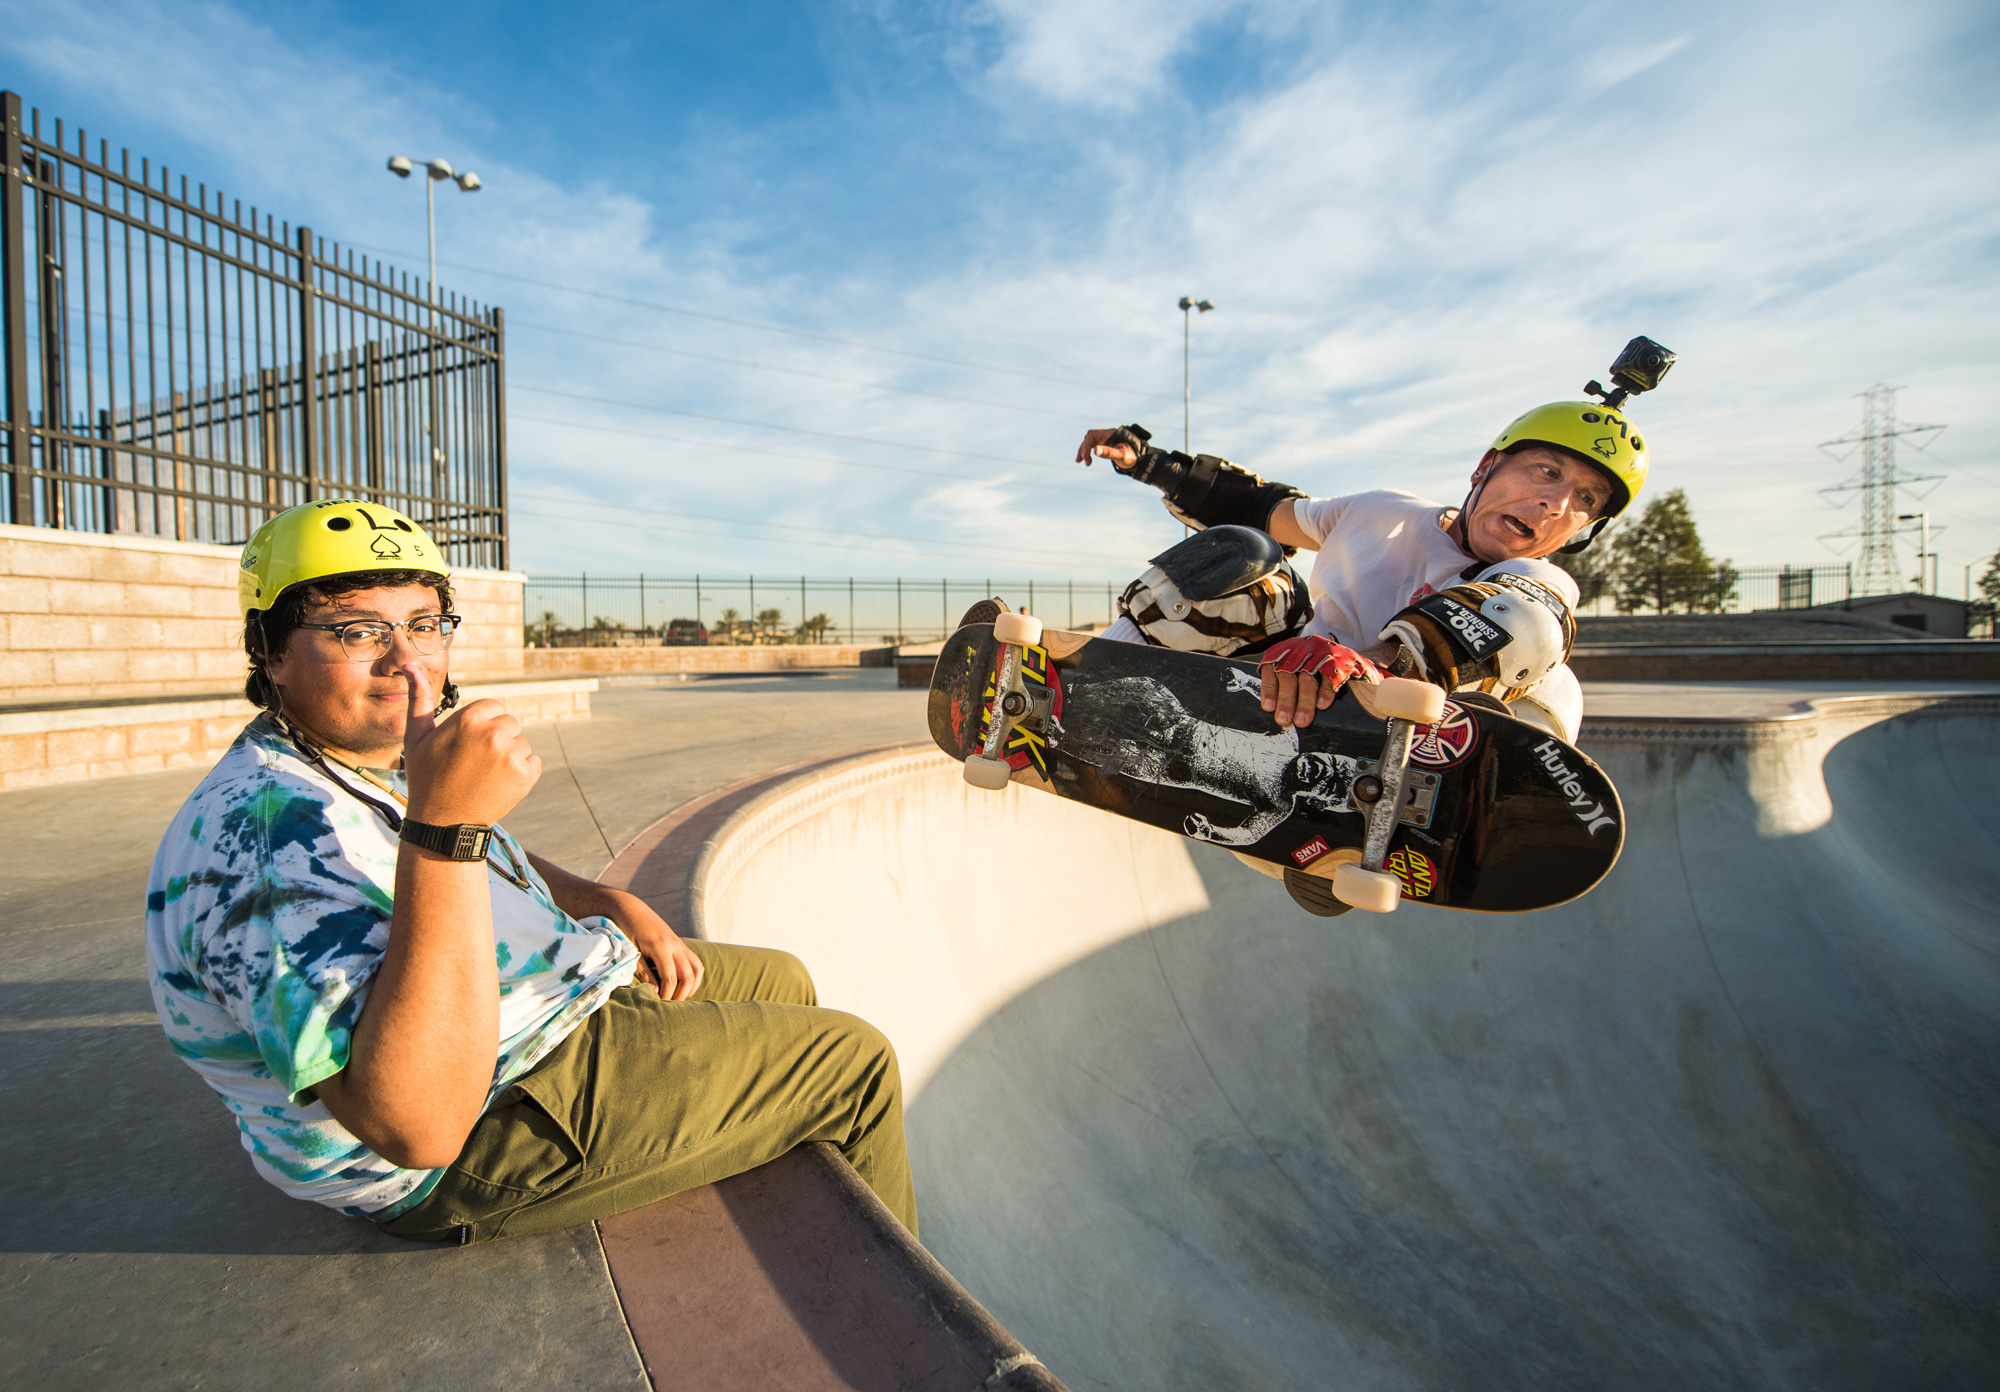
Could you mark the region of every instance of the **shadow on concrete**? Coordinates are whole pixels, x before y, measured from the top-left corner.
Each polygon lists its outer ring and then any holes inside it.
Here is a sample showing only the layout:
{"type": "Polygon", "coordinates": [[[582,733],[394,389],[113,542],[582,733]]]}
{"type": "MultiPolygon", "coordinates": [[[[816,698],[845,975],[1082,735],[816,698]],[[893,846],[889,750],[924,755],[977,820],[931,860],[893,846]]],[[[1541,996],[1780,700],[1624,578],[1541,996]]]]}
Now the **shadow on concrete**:
{"type": "MultiPolygon", "coordinates": [[[[62,1024],[0,1031],[0,1086],[9,1098],[9,1123],[0,1139],[0,1158],[15,1191],[0,1220],[0,1251],[250,1254],[311,1254],[409,1251],[409,1246],[379,1233],[372,1225],[287,1198],[255,1174],[234,1126],[209,1089],[171,1053],[156,1021],[139,1024],[62,1024]]],[[[0,1021],[65,1020],[102,1014],[109,1008],[150,1012],[150,998],[141,982],[66,982],[0,985],[0,1021]]]]}

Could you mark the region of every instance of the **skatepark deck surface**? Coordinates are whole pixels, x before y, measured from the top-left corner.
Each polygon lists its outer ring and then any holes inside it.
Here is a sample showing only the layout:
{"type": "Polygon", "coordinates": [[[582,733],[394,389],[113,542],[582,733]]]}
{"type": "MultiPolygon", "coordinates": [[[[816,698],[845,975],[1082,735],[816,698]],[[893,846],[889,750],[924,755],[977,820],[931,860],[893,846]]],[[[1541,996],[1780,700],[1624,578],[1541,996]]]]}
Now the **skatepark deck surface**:
{"type": "MultiPolygon", "coordinates": [[[[1425,910],[1314,920],[1228,855],[1022,791],[980,795],[922,749],[820,765],[737,806],[689,859],[690,901],[708,935],[791,947],[811,964],[826,1000],[881,1024],[903,1057],[925,1243],[978,1300],[1070,1387],[1989,1387],[2000,1379],[2000,983],[1995,962],[2000,706],[1990,699],[1798,703],[1830,689],[1665,686],[1591,690],[1590,749],[1621,784],[1631,825],[1626,855],[1605,885],[1577,905],[1514,919],[1425,910]]],[[[10,1100],[0,1351],[17,1385],[249,1386],[284,1379],[347,1386],[644,1385],[645,1377],[593,1228],[453,1252],[413,1249],[275,1193],[252,1176],[221,1110],[161,1043],[140,974],[139,890],[157,833],[197,775],[167,774],[0,797],[9,899],[0,923],[0,1074],[10,1100]]],[[[871,671],[838,682],[780,678],[600,692],[597,718],[535,733],[549,770],[510,824],[535,849],[592,874],[672,808],[745,776],[922,734],[922,697],[871,671]]]]}

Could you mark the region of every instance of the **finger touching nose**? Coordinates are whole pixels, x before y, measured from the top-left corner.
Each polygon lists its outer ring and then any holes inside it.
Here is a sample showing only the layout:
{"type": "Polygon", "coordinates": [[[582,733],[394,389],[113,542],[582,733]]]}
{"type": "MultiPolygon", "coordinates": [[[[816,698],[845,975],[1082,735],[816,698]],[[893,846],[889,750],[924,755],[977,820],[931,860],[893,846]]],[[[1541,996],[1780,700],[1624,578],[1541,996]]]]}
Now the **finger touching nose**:
{"type": "Polygon", "coordinates": [[[435,729],[436,692],[421,664],[409,662],[400,669],[408,684],[409,701],[405,735],[406,744],[421,739],[435,729]]]}

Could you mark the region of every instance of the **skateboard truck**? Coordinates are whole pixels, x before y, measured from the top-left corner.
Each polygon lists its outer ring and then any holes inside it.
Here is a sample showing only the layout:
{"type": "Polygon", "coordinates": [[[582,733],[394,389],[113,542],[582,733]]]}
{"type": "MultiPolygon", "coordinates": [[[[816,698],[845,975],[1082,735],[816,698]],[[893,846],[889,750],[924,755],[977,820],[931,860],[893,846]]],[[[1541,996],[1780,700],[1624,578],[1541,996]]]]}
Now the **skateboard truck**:
{"type": "Polygon", "coordinates": [[[988,716],[988,728],[979,752],[966,757],[962,770],[966,783],[991,792],[1007,787],[1014,771],[1003,755],[1010,735],[1023,718],[1046,709],[1046,699],[1026,690],[1021,675],[1024,648],[1040,642],[1044,625],[1039,619],[1026,613],[1006,612],[997,616],[993,625],[995,637],[1003,646],[994,682],[994,700],[988,716]]]}
{"type": "Polygon", "coordinates": [[[1338,865],[1333,878],[1332,893],[1342,903],[1373,912],[1392,912],[1401,897],[1401,882],[1383,868],[1405,802],[1405,786],[1410,776],[1410,756],[1418,726],[1436,724],[1443,716],[1444,692],[1428,682],[1387,677],[1373,687],[1370,706],[1388,722],[1383,748],[1374,770],[1355,778],[1351,796],[1367,806],[1365,838],[1361,862],[1338,865]]]}

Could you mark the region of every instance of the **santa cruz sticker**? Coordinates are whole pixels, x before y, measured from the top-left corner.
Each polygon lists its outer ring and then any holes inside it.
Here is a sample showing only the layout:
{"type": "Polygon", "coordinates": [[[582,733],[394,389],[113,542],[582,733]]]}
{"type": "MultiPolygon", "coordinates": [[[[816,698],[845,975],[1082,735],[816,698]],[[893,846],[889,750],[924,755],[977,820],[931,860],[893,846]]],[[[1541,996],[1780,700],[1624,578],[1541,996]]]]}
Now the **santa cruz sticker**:
{"type": "Polygon", "coordinates": [[[1439,769],[1450,768],[1463,761],[1475,749],[1478,739],[1478,728],[1467,710],[1447,700],[1444,707],[1444,715],[1436,725],[1418,727],[1410,754],[1412,764],[1439,769]]]}
{"type": "Polygon", "coordinates": [[[1422,853],[1413,849],[1402,848],[1390,852],[1384,861],[1384,867],[1399,880],[1404,897],[1416,899],[1428,898],[1436,886],[1436,873],[1434,863],[1422,853]]]}
{"type": "Polygon", "coordinates": [[[1292,857],[1299,866],[1305,866],[1330,851],[1330,847],[1324,836],[1319,836],[1292,852],[1292,857]]]}

